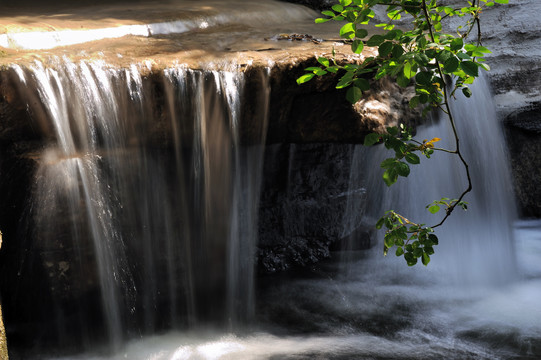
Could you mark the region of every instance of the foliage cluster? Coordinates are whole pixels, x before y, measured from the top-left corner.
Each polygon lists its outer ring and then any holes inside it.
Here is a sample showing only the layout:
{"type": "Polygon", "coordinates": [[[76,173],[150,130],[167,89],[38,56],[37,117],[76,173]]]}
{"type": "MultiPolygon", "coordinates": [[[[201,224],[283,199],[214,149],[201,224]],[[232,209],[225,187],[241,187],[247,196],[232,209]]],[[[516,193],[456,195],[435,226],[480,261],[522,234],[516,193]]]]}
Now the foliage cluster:
{"type": "Polygon", "coordinates": [[[436,213],[442,208],[446,211],[443,219],[433,227],[413,222],[392,210],[388,211],[376,224],[377,229],[385,226],[384,253],[396,246],[396,255],[404,257],[408,265],[415,265],[419,259],[427,266],[438,242],[433,228],[441,226],[457,206],[467,210],[467,203],[462,200],[472,189],[469,167],[460,150],[460,143],[449,101],[456,96],[458,89],[466,97],[473,95],[469,87],[479,75],[480,69],[489,70],[484,57],[492,51],[482,45],[481,36],[480,16],[485,8],[501,4],[507,4],[509,0],[477,0],[463,1],[461,6],[452,6],[441,0],[341,0],[328,10],[322,11],[324,17],[316,19],[316,24],[333,20],[344,22],[339,32],[344,41],[350,44],[352,52],[359,55],[359,62],[343,64],[336,61],[334,49],[332,58],[318,57],[319,66],[306,68],[307,73],[297,79],[299,85],[316,77],[332,73],[341,74],[336,89],[347,88],[346,98],[353,103],[357,102],[370,87],[370,80],[378,80],[386,76],[393,78],[400,87],[414,86],[415,95],[409,100],[410,107],[422,106],[424,115],[433,109],[438,109],[447,115],[454,133],[455,148],[451,150],[434,147],[439,138],[420,141],[413,139],[411,131],[403,126],[387,128],[387,132],[383,134],[373,133],[366,136],[364,144],[368,147],[382,142],[386,148],[394,151],[394,155],[380,163],[383,170],[383,180],[388,187],[394,184],[399,176],[408,177],[411,165],[420,164],[419,154],[429,158],[437,151],[453,154],[459,157],[466,171],[468,186],[456,199],[442,198],[426,206],[429,212],[436,213]],[[384,6],[388,21],[376,24],[381,30],[369,37],[367,26],[375,15],[374,9],[378,6],[384,6]],[[446,21],[452,18],[459,18],[463,20],[453,33],[448,33],[446,21]],[[377,55],[365,58],[361,55],[365,46],[377,48],[377,55]]]}

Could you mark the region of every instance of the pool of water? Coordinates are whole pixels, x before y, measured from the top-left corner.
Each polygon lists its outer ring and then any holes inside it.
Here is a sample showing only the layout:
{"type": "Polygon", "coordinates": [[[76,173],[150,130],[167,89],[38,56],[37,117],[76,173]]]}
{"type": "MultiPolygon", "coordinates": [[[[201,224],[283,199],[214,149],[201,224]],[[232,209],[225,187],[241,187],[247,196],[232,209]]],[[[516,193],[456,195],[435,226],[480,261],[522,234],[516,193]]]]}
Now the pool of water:
{"type": "Polygon", "coordinates": [[[402,263],[403,259],[383,258],[379,248],[359,254],[347,264],[332,260],[307,270],[302,276],[288,277],[284,276],[261,280],[256,325],[234,333],[201,328],[188,332],[173,332],[132,341],[114,355],[84,354],[75,359],[146,359],[150,360],[211,359],[494,359],[540,359],[541,353],[541,221],[518,221],[515,226],[516,247],[520,278],[499,286],[465,286],[446,281],[445,271],[436,267],[423,267],[409,268],[402,263]]]}

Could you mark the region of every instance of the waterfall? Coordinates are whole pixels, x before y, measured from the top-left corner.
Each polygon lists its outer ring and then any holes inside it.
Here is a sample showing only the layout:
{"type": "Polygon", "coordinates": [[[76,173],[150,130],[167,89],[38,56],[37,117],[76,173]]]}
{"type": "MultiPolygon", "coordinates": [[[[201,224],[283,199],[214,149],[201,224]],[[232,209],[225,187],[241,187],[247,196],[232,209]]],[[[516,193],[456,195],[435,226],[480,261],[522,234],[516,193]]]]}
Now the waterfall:
{"type": "MultiPolygon", "coordinates": [[[[427,268],[440,272],[443,278],[452,283],[475,286],[506,283],[517,277],[513,236],[513,223],[517,218],[516,208],[507,157],[505,141],[486,80],[481,77],[472,87],[473,97],[468,99],[460,95],[450,103],[456,121],[463,154],[470,166],[473,190],[465,199],[469,204],[466,212],[458,207],[445,224],[436,231],[441,243],[434,248],[436,252],[427,268]]],[[[350,184],[351,189],[367,188],[367,215],[372,223],[387,210],[392,209],[416,222],[431,225],[438,223],[443,215],[443,210],[433,216],[424,207],[441,197],[456,198],[468,187],[465,171],[457,156],[436,151],[429,160],[423,157],[420,165],[410,165],[412,173],[406,178],[400,178],[396,184],[388,188],[383,183],[381,176],[383,171],[379,166],[382,160],[392,155],[380,145],[370,149],[358,147],[356,151],[357,164],[353,166],[352,179],[358,179],[350,184]],[[357,169],[368,167],[372,169],[369,177],[356,175],[357,169]]],[[[443,116],[429,121],[417,129],[416,140],[431,139],[437,137],[443,139],[435,145],[441,148],[454,149],[454,138],[448,119],[443,116]]],[[[397,259],[400,267],[405,265],[403,259],[397,259]]],[[[383,232],[375,236],[383,239],[383,232]]],[[[391,250],[389,257],[395,257],[391,250]]],[[[388,262],[395,262],[390,259],[384,259],[388,262]]]]}
{"type": "MultiPolygon", "coordinates": [[[[154,74],[144,65],[135,65],[123,71],[96,61],[75,63],[58,58],[51,63],[13,68],[37,128],[48,140],[48,146],[35,156],[38,165],[29,213],[32,239],[46,273],[58,270],[57,282],[44,286],[54,299],[46,325],[66,338],[82,337],[92,350],[75,356],[80,359],[153,359],[390,358],[413,359],[438,358],[536,358],[539,352],[540,281],[538,224],[525,223],[514,229],[522,241],[515,250],[512,224],[516,217],[501,131],[490,105],[490,94],[482,78],[473,89],[474,97],[463,104],[460,98],[453,104],[465,155],[472,167],[474,191],[466,200],[471,204],[467,212],[457,211],[439,232],[440,242],[429,266],[407,267],[403,259],[389,255],[384,259],[380,245],[364,252],[353,246],[346,273],[337,259],[307,267],[290,278],[277,276],[258,288],[258,308],[253,307],[255,294],[253,254],[256,244],[260,183],[270,86],[268,70],[245,74],[234,66],[223,69],[192,70],[179,65],[154,74]],[[109,341],[113,351],[95,351],[95,339],[109,341]],[[247,91],[248,76],[257,76],[257,91],[247,91]],[[525,277],[516,276],[521,262],[526,262],[525,277]],[[247,323],[251,332],[239,331],[247,323]],[[242,104],[250,102],[253,113],[242,104]]],[[[322,146],[317,157],[318,145],[290,145],[287,176],[291,182],[283,191],[294,193],[296,185],[302,189],[304,169],[335,162],[337,151],[352,164],[333,164],[331,174],[349,171],[349,189],[344,189],[348,176],[329,176],[340,185],[310,203],[345,199],[323,215],[339,220],[344,210],[343,226],[334,235],[353,239],[357,226],[372,223],[386,209],[394,209],[420,221],[435,222],[424,206],[440,196],[456,196],[465,186],[462,167],[451,155],[436,153],[389,189],[383,185],[379,164],[388,154],[379,146],[368,148],[352,145],[322,146]],[[304,162],[301,152],[313,154],[314,162],[304,162]]],[[[437,137],[452,142],[446,118],[432,120],[417,129],[419,139],[437,137]]],[[[315,173],[309,172],[307,184],[319,194],[325,192],[315,173]]],[[[299,213],[309,218],[305,207],[299,213]]],[[[57,359],[63,354],[45,354],[57,359]]]]}
{"type": "MultiPolygon", "coordinates": [[[[50,142],[39,158],[31,206],[32,232],[43,248],[54,248],[53,243],[60,243],[64,252],[42,256],[45,264],[63,259],[67,286],[83,291],[94,288],[102,303],[76,325],[58,326],[66,333],[71,326],[78,328],[83,338],[95,336],[88,323],[94,322],[116,350],[127,336],[211,322],[238,327],[250,319],[254,312],[254,255],[257,238],[257,216],[270,87],[267,72],[259,72],[261,87],[251,97],[256,99],[249,140],[243,123],[244,73],[234,66],[221,70],[192,70],[179,66],[167,69],[161,74],[152,74],[142,65],[120,70],[98,61],[74,63],[66,59],[53,59],[50,64],[35,62],[27,67],[13,66],[23,96],[40,100],[28,104],[50,142]],[[80,286],[75,283],[78,279],[90,282],[80,286]]],[[[80,311],[90,313],[92,294],[82,293],[80,311]]],[[[72,315],[59,304],[56,318],[73,320],[72,315]]]]}

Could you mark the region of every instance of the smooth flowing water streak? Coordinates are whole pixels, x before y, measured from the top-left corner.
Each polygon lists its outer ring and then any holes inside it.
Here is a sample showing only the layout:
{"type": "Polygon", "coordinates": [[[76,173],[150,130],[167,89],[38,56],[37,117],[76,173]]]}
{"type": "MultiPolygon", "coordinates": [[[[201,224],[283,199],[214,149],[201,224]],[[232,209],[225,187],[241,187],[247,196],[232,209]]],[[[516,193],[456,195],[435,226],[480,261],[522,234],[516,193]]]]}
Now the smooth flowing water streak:
{"type": "MultiPolygon", "coordinates": [[[[229,70],[189,70],[179,66],[165,70],[164,74],[151,74],[143,78],[137,65],[123,71],[97,61],[73,63],[66,59],[54,59],[48,65],[38,62],[27,68],[14,66],[23,96],[41,100],[30,105],[44,129],[53,129],[48,135],[53,141],[40,157],[31,206],[32,229],[34,236],[52,247],[58,240],[69,253],[65,261],[69,276],[67,282],[88,281],[90,285],[80,286],[82,292],[93,288],[92,282],[97,282],[100,301],[94,325],[82,318],[75,326],[84,338],[105,324],[106,337],[117,350],[126,338],[141,333],[211,322],[241,326],[254,315],[253,261],[257,237],[257,213],[267,121],[269,91],[268,72],[259,72],[261,88],[257,90],[250,145],[245,145],[241,137],[242,103],[244,95],[244,73],[234,66],[229,70]]],[[[66,318],[74,317],[58,304],[57,317],[66,318]]],[[[78,311],[91,312],[84,301],[78,311]]],[[[44,255],[43,263],[53,261],[44,255]]]]}

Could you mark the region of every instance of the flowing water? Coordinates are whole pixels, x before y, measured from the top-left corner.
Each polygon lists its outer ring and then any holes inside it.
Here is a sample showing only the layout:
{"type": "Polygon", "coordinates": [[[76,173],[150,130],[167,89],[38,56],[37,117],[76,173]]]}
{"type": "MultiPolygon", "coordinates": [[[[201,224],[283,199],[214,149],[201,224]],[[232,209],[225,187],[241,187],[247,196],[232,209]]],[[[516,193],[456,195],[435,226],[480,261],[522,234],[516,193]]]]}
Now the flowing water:
{"type": "MultiPolygon", "coordinates": [[[[268,279],[260,288],[255,320],[249,331],[225,332],[215,328],[193,326],[192,330],[149,336],[127,343],[114,355],[80,355],[80,359],[385,359],[537,359],[541,353],[541,239],[538,221],[517,221],[502,138],[490,100],[490,94],[482,80],[475,90],[476,109],[465,110],[467,105],[459,102],[454,105],[456,115],[468,126],[459,129],[463,144],[476,144],[475,149],[467,149],[475,190],[466,213],[452,215],[455,219],[439,232],[440,243],[429,267],[408,268],[402,259],[391,256],[384,258],[379,245],[368,251],[352,252],[346,264],[332,260],[292,278],[285,276],[268,279]]],[[[423,216],[416,210],[439,196],[452,195],[463,189],[464,180],[460,175],[460,164],[446,154],[435,154],[429,166],[422,165],[412,171],[411,178],[388,191],[381,186],[379,171],[362,171],[386,154],[379,148],[366,149],[357,147],[349,192],[357,199],[360,192],[366,200],[366,208],[350,206],[365,213],[366,222],[391,204],[405,213],[423,216]]],[[[445,120],[441,119],[419,129],[420,138],[440,137],[444,139],[450,136],[445,120]]],[[[239,285],[228,290],[231,296],[238,298],[235,292],[244,289],[250,294],[238,299],[250,301],[251,290],[239,285]]],[[[235,244],[229,256],[233,263],[237,257],[235,244]]],[[[241,215],[234,212],[232,220],[241,215]]]]}
{"type": "MultiPolygon", "coordinates": [[[[333,255],[333,259],[293,276],[284,275],[261,279],[256,285],[253,260],[257,244],[258,211],[270,91],[269,71],[259,72],[256,93],[248,93],[244,74],[233,64],[207,67],[197,71],[178,64],[156,75],[144,63],[121,69],[96,60],[74,62],[63,57],[12,68],[31,113],[51,144],[41,152],[27,221],[31,235],[49,258],[43,262],[59,264],[62,277],[78,297],[76,302],[63,298],[65,288],[56,289],[62,301],[48,308],[56,339],[78,338],[83,344],[107,343],[70,359],[531,359],[541,358],[541,223],[517,220],[503,139],[484,79],[474,91],[474,101],[453,103],[465,154],[472,170],[474,192],[468,196],[469,211],[455,213],[438,233],[440,241],[429,267],[408,268],[402,258],[383,257],[380,244],[369,250],[333,255]],[[253,101],[249,141],[245,140],[243,102],[253,101]],[[70,282],[70,276],[88,281],[83,285],[70,282]],[[63,252],[47,253],[61,243],[63,252]]],[[[350,229],[363,213],[363,223],[371,223],[390,207],[427,224],[438,221],[423,208],[440,197],[456,197],[466,185],[461,165],[450,155],[438,153],[413,169],[411,175],[388,190],[382,184],[379,163],[386,155],[380,148],[355,148],[344,228],[350,229]]],[[[441,147],[453,147],[446,119],[436,119],[418,130],[418,138],[441,137],[441,147]]],[[[192,24],[201,30],[204,21],[228,22],[216,14],[192,24]]],[[[192,31],[173,27],[189,23],[178,20],[170,31],[192,31]]],[[[60,358],[33,352],[33,358],[60,358]]],[[[166,26],[155,23],[155,32],[166,26]]]]}
{"type": "MultiPolygon", "coordinates": [[[[106,336],[113,349],[118,349],[129,332],[153,333],[157,329],[212,321],[233,326],[253,316],[254,281],[253,262],[257,237],[257,213],[262,160],[268,105],[268,73],[260,73],[260,87],[251,98],[258,110],[254,114],[251,144],[241,145],[240,105],[244,98],[243,73],[237,69],[196,71],[178,67],[167,69],[159,81],[162,85],[164,120],[156,116],[154,83],[143,79],[137,66],[127,70],[116,69],[101,62],[73,63],[65,59],[56,59],[51,67],[37,61],[29,68],[14,67],[26,96],[40,98],[39,105],[33,111],[44,114],[52,121],[54,144],[44,150],[39,163],[30,213],[31,230],[47,249],[60,238],[64,239],[62,248],[68,248],[64,267],[99,284],[100,304],[98,314],[105,326],[106,336]],[[157,141],[173,143],[173,157],[157,141]]],[[[92,338],[89,319],[80,319],[78,324],[67,325],[60,320],[61,333],[75,325],[85,338],[92,338]]],[[[70,318],[59,303],[53,310],[57,318],[70,318]]],[[[80,304],[81,312],[88,308],[88,304],[80,304]]]]}

